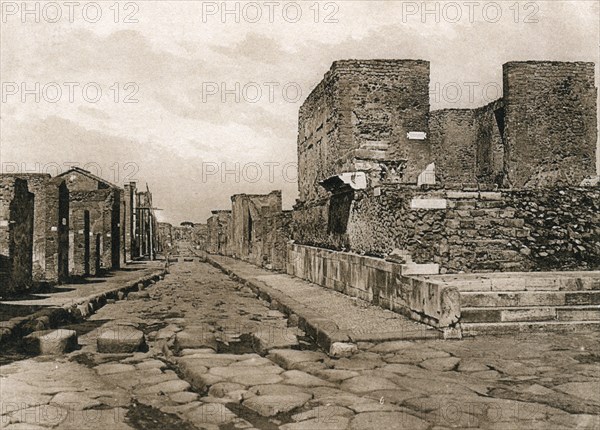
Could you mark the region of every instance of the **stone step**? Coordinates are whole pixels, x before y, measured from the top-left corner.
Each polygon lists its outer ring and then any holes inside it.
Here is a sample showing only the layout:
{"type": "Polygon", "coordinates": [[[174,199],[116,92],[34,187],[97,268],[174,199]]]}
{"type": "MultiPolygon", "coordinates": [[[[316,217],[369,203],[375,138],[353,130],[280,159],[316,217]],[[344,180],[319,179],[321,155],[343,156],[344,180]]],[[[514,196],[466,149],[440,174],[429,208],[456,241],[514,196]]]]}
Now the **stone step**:
{"type": "Polygon", "coordinates": [[[500,292],[517,291],[579,291],[600,290],[600,277],[559,277],[551,276],[529,277],[520,277],[514,276],[503,278],[492,278],[464,279],[459,282],[452,282],[452,286],[456,287],[460,292],[471,292],[496,291],[500,292]]]}
{"type": "Polygon", "coordinates": [[[499,335],[506,334],[513,335],[518,332],[552,332],[567,333],[579,331],[596,332],[600,331],[600,321],[545,321],[541,322],[513,322],[491,323],[461,323],[463,337],[467,337],[481,335],[499,335]]]}
{"type": "Polygon", "coordinates": [[[477,307],[511,307],[552,306],[581,305],[600,305],[600,290],[590,290],[588,291],[512,291],[508,292],[486,291],[460,291],[462,308],[477,307]]]}
{"type": "Polygon", "coordinates": [[[465,308],[461,309],[461,322],[468,323],[518,322],[566,321],[600,321],[600,306],[561,306],[557,307],[501,307],[497,308],[479,307],[465,308]]]}

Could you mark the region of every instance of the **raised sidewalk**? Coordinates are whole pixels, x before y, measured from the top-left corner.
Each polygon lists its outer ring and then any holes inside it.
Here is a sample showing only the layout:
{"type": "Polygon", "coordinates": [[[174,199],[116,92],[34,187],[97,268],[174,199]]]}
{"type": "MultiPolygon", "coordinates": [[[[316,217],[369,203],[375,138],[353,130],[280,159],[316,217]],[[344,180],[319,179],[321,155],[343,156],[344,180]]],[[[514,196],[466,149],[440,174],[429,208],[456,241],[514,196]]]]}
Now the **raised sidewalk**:
{"type": "Polygon", "coordinates": [[[0,301],[0,312],[11,314],[11,307],[20,306],[26,310],[35,309],[23,315],[8,319],[1,315],[0,324],[0,344],[13,338],[25,336],[33,331],[57,327],[68,322],[86,317],[105,304],[108,299],[120,299],[119,293],[125,293],[139,289],[140,285],[145,286],[165,275],[164,262],[134,262],[121,269],[110,272],[104,276],[86,279],[82,284],[64,284],[57,287],[57,292],[32,294],[33,298],[21,300],[10,300],[0,301]]]}
{"type": "Polygon", "coordinates": [[[298,315],[299,326],[323,348],[327,351],[333,342],[380,342],[394,340],[434,339],[443,337],[442,332],[424,324],[416,322],[396,313],[371,305],[366,302],[285,274],[276,273],[233,258],[217,255],[204,254],[202,258],[225,273],[248,286],[262,298],[272,303],[273,307],[289,315],[298,315]]]}

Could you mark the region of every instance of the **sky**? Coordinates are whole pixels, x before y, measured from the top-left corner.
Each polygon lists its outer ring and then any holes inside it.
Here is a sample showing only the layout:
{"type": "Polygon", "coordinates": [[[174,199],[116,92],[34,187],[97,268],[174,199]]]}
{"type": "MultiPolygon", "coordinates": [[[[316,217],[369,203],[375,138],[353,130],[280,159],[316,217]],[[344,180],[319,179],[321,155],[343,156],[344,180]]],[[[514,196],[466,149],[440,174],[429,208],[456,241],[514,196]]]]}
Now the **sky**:
{"type": "Polygon", "coordinates": [[[431,109],[479,107],[501,96],[503,62],[523,60],[591,61],[596,63],[596,87],[599,81],[599,0],[553,1],[447,1],[305,1],[293,2],[111,1],[89,2],[29,2],[25,11],[22,2],[2,1],[0,27],[0,79],[3,88],[0,109],[0,161],[2,172],[61,173],[76,164],[118,185],[135,180],[142,189],[148,184],[160,220],[178,224],[183,221],[205,222],[213,209],[229,209],[231,195],[239,193],[264,193],[281,188],[286,208],[291,208],[297,198],[296,147],[298,109],[335,60],[383,58],[420,59],[431,61],[431,109]]]}

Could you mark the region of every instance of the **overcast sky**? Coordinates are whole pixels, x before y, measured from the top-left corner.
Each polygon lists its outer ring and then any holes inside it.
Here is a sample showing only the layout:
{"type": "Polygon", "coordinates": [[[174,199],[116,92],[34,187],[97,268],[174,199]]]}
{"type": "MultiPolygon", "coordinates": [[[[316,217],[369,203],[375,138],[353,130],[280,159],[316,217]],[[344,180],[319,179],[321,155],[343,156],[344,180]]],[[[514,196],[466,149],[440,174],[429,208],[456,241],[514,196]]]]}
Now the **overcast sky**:
{"type": "Polygon", "coordinates": [[[139,186],[149,185],[162,220],[204,222],[212,209],[228,209],[232,193],[263,193],[282,188],[285,206],[291,207],[297,195],[295,167],[298,107],[336,59],[398,58],[423,59],[431,61],[431,108],[480,106],[500,96],[502,63],[513,60],[595,61],[598,86],[599,0],[502,2],[428,2],[431,13],[423,15],[422,2],[372,1],[226,3],[231,13],[222,16],[223,2],[161,1],[120,2],[117,9],[112,1],[94,3],[82,2],[72,10],[66,3],[28,2],[33,12],[24,15],[21,2],[2,2],[0,75],[2,86],[0,159],[3,171],[64,171],[69,164],[78,164],[121,186],[125,180],[136,180],[139,186]]]}

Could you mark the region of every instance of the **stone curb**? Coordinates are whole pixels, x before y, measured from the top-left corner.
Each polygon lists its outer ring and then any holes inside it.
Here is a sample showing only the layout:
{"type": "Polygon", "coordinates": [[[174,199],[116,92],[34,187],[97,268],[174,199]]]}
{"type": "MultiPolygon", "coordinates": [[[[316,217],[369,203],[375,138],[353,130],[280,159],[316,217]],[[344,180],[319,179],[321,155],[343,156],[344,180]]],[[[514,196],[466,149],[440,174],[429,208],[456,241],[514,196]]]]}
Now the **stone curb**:
{"type": "Polygon", "coordinates": [[[332,320],[324,317],[320,314],[312,310],[305,305],[291,298],[285,294],[269,286],[262,281],[251,277],[244,277],[236,273],[232,270],[213,259],[207,254],[201,257],[209,264],[220,270],[234,280],[248,287],[262,299],[271,303],[271,307],[289,316],[293,314],[297,315],[298,319],[298,326],[322,348],[326,352],[330,350],[332,344],[338,342],[351,342],[350,338],[344,330],[340,330],[336,323],[332,320]]]}
{"type": "Polygon", "coordinates": [[[25,336],[37,330],[56,328],[66,323],[84,320],[98,309],[105,305],[110,300],[119,300],[124,299],[126,293],[142,289],[155,282],[168,273],[166,269],[159,269],[147,275],[128,282],[124,285],[107,291],[73,299],[66,304],[45,308],[24,317],[16,317],[0,323],[0,345],[25,336]]]}

